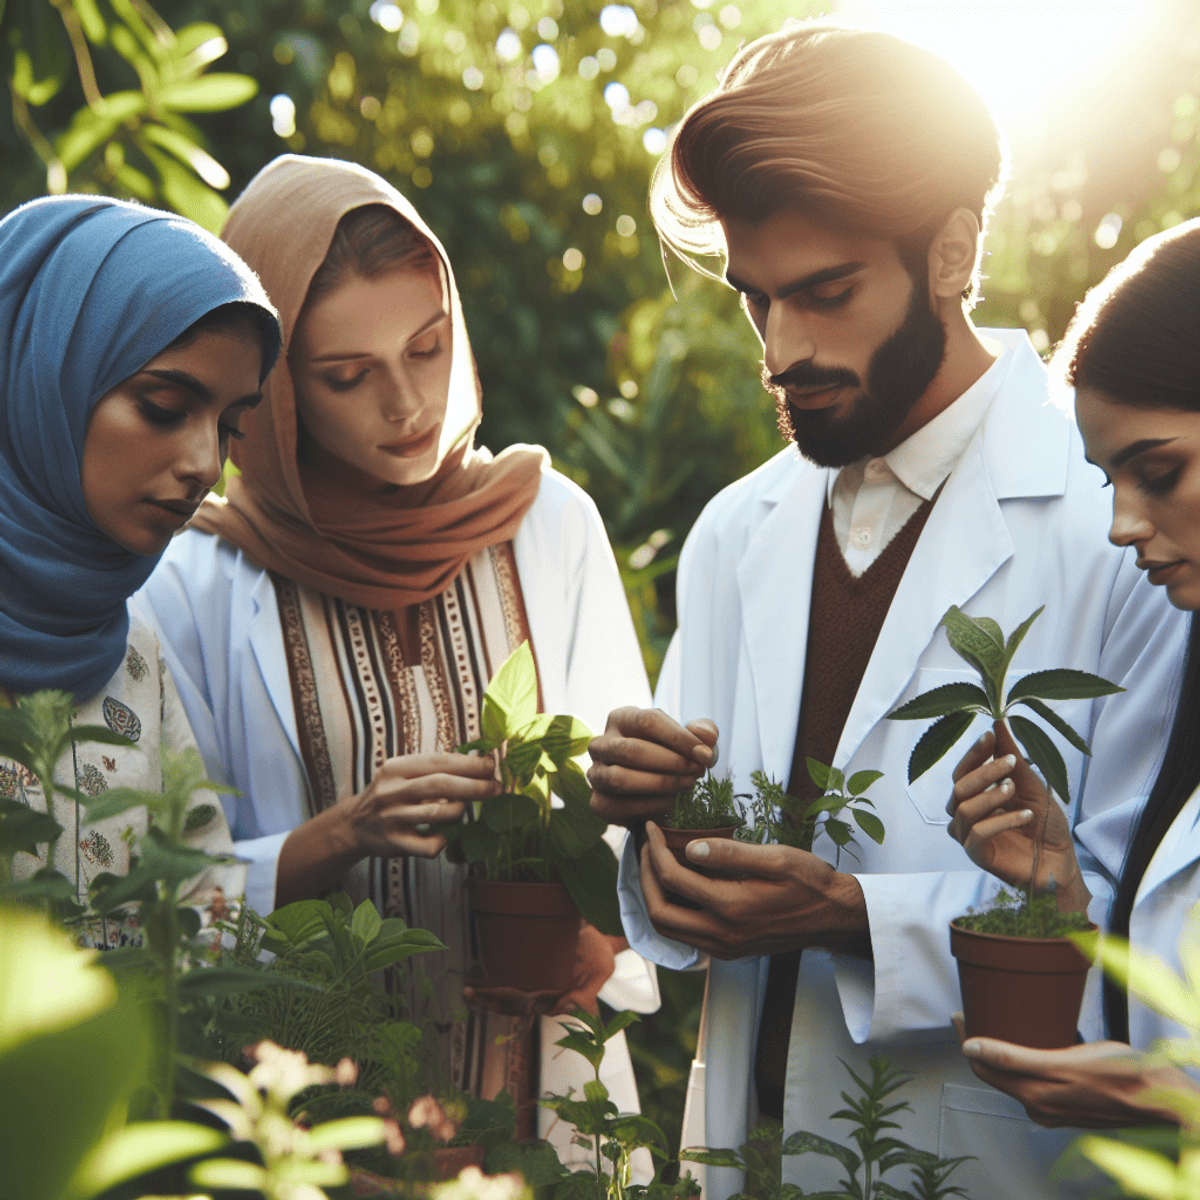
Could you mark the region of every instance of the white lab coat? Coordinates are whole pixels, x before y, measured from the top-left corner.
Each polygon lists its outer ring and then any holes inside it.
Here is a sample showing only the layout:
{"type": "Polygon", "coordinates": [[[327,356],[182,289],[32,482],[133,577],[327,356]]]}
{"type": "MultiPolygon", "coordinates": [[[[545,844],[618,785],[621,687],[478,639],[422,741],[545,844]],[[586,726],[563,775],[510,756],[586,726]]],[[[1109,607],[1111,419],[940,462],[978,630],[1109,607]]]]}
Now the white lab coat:
{"type": "MultiPolygon", "coordinates": [[[[838,1057],[862,1073],[870,1056],[881,1052],[918,1077],[901,1095],[913,1105],[897,1134],[922,1149],[978,1156],[954,1177],[974,1199],[1054,1196],[1043,1175],[1065,1138],[1030,1124],[1017,1103],[978,1082],[961,1056],[949,1018],[961,1005],[947,922],[994,894],[996,881],[975,869],[945,830],[952,769],[967,740],[912,786],[906,784],[909,753],[928,723],[886,721],[894,706],[937,685],[972,677],[937,625],[950,604],[997,619],[1006,633],[1045,604],[1014,661],[1009,681],[1033,670],[1065,666],[1096,672],[1127,687],[1129,695],[1054,705],[1095,747],[1091,763],[1056,736],[1070,774],[1076,837],[1102,920],[1134,816],[1149,789],[1168,727],[1186,634],[1185,620],[1106,537],[1112,512],[1069,414],[1047,403],[1046,370],[1022,331],[988,330],[1010,350],[1008,369],[988,416],[944,486],[896,593],[842,734],[833,764],[847,772],[873,767],[886,775],[870,792],[887,832],[882,847],[860,837],[859,864],[842,862],[862,883],[875,962],[805,951],[802,960],[787,1073],[784,1132],[806,1129],[844,1142],[849,1127],[828,1119],[850,1082],[838,1057]]],[[[756,768],[786,782],[791,763],[804,674],[812,564],[829,474],[788,449],[719,495],[705,510],[685,545],[678,580],[680,626],[660,678],[657,702],[681,721],[710,716],[719,726],[721,762],[744,793],[756,768]]],[[[705,1036],[691,1080],[685,1142],[728,1148],[742,1142],[753,1107],[752,1063],[768,960],[753,958],[711,965],[705,1036]]],[[[666,967],[685,968],[697,962],[695,950],[655,934],[646,916],[633,853],[627,846],[621,870],[621,902],[627,933],[636,949],[666,967]]],[[[834,1185],[837,1165],[811,1155],[784,1159],[784,1177],[811,1189],[834,1185]]],[[[721,1200],[739,1186],[734,1171],[708,1169],[708,1199],[721,1200]]],[[[815,848],[832,862],[832,845],[822,838],[815,848]]],[[[1094,1003],[1084,1032],[1098,1034],[1094,1003]]]]}
{"type": "MultiPolygon", "coordinates": [[[[306,818],[306,784],[275,590],[270,574],[215,536],[187,530],[177,537],[136,599],[158,635],[211,778],[237,787],[240,798],[224,798],[237,853],[250,862],[246,898],[261,913],[273,910],[278,854],[287,835],[306,818]]],[[[512,540],[547,711],[571,713],[600,733],[610,710],[623,704],[649,705],[650,690],[620,577],[600,516],[589,496],[559,473],[545,469],[537,497],[512,540]]],[[[627,950],[600,996],[616,1008],[647,1012],[657,1010],[659,998],[655,968],[627,950]]],[[[562,1032],[557,1020],[542,1020],[542,1088],[562,1092],[591,1072],[584,1060],[553,1045],[562,1032]]],[[[623,1034],[612,1042],[601,1071],[615,1101],[624,1112],[638,1108],[636,1085],[623,1034]]],[[[546,1110],[540,1111],[543,1136],[556,1119],[546,1110]]],[[[556,1133],[563,1152],[572,1153],[566,1131],[556,1133]]]]}
{"type": "MultiPolygon", "coordinates": [[[[1136,894],[1129,925],[1129,939],[1134,946],[1154,952],[1178,974],[1184,974],[1178,948],[1178,939],[1190,912],[1200,901],[1200,792],[1193,793],[1170,826],[1150,862],[1136,894]]],[[[1131,995],[1129,1002],[1129,1023],[1130,1043],[1137,1049],[1150,1049],[1158,1038],[1182,1038],[1190,1033],[1181,1026],[1155,1012],[1131,995]]]]}

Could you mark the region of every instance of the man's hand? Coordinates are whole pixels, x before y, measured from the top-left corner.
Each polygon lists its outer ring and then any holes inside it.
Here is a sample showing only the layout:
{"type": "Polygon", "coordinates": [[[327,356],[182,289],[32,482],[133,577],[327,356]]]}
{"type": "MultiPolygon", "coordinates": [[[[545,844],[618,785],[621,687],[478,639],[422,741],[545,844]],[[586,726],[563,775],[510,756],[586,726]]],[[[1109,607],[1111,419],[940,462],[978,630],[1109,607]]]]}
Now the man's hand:
{"type": "Polygon", "coordinates": [[[733,873],[744,878],[712,879],[678,864],[657,826],[649,822],[641,863],[641,883],[650,919],[659,933],[725,960],[778,953],[801,948],[820,948],[870,959],[872,955],[864,895],[855,877],[837,872],[813,853],[778,845],[755,845],[722,838],[688,844],[687,857],[699,866],[733,873]],[[667,890],[702,905],[699,911],[670,902],[667,890]]]}
{"type": "Polygon", "coordinates": [[[1178,1118],[1161,1100],[1160,1090],[1168,1088],[1196,1092],[1199,1088],[1187,1075],[1163,1060],[1139,1053],[1127,1044],[1110,1041],[1083,1044],[1055,1050],[1033,1049],[990,1038],[965,1036],[962,1014],[955,1014],[954,1023],[963,1045],[963,1051],[977,1077],[1021,1102],[1032,1121],[1047,1127],[1115,1128],[1162,1123],[1178,1123],[1178,1118]]]}
{"type": "Polygon", "coordinates": [[[587,774],[593,790],[591,804],[594,813],[609,824],[624,824],[669,810],[676,792],[690,787],[703,772],[716,764],[718,730],[712,722],[701,718],[683,727],[659,709],[624,707],[611,712],[604,733],[592,740],[588,749],[593,763],[587,774]]]}

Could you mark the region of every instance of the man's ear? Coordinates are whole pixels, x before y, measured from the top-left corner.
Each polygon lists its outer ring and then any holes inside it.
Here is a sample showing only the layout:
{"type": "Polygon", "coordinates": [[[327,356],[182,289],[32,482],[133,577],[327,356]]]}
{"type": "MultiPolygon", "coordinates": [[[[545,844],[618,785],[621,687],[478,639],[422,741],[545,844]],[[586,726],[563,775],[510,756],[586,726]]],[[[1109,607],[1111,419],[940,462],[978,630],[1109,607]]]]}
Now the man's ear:
{"type": "Polygon", "coordinates": [[[978,217],[969,208],[957,208],[950,216],[935,236],[930,246],[928,257],[930,289],[936,299],[950,299],[963,296],[971,286],[978,260],[981,237],[981,229],[978,217]]]}

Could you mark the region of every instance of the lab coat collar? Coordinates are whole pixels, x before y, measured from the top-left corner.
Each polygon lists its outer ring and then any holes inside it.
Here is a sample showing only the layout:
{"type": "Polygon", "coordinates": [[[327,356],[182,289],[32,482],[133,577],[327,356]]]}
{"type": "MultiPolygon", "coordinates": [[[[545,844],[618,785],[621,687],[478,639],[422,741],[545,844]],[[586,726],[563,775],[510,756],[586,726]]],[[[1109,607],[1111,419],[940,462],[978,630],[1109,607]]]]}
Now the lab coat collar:
{"type": "MultiPolygon", "coordinates": [[[[1012,350],[1010,366],[987,418],[951,474],[919,540],[889,612],[843,731],[834,766],[846,766],[870,731],[901,697],[948,607],[966,603],[1014,552],[999,501],[1010,498],[1061,496],[1065,491],[1072,424],[1069,415],[1049,403],[1045,367],[1022,330],[990,330],[986,333],[1012,350]]],[[[757,499],[768,508],[740,561],[737,573],[747,651],[751,663],[764,770],[786,783],[793,753],[804,671],[816,541],[831,471],[797,460],[794,470],[781,470],[757,499]]]]}
{"type": "Polygon", "coordinates": [[[1156,889],[1172,877],[1192,864],[1200,855],[1200,839],[1197,835],[1197,826],[1200,822],[1200,789],[1196,789],[1186,802],[1154,853],[1136,893],[1134,908],[1156,889]]]}

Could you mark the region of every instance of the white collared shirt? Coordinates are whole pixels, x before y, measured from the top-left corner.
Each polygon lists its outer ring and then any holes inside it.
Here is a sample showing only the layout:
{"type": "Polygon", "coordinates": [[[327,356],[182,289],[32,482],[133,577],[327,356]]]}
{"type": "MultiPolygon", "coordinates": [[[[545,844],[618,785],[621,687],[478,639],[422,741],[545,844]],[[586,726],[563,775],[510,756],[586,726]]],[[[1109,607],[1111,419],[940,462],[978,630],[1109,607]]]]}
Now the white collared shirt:
{"type": "Polygon", "coordinates": [[[830,476],[828,499],[831,506],[835,536],[851,573],[858,578],[866,571],[925,501],[931,499],[957,464],[986,415],[1008,370],[1013,351],[987,338],[987,347],[998,356],[984,374],[949,406],[883,457],[861,459],[830,476]]]}

